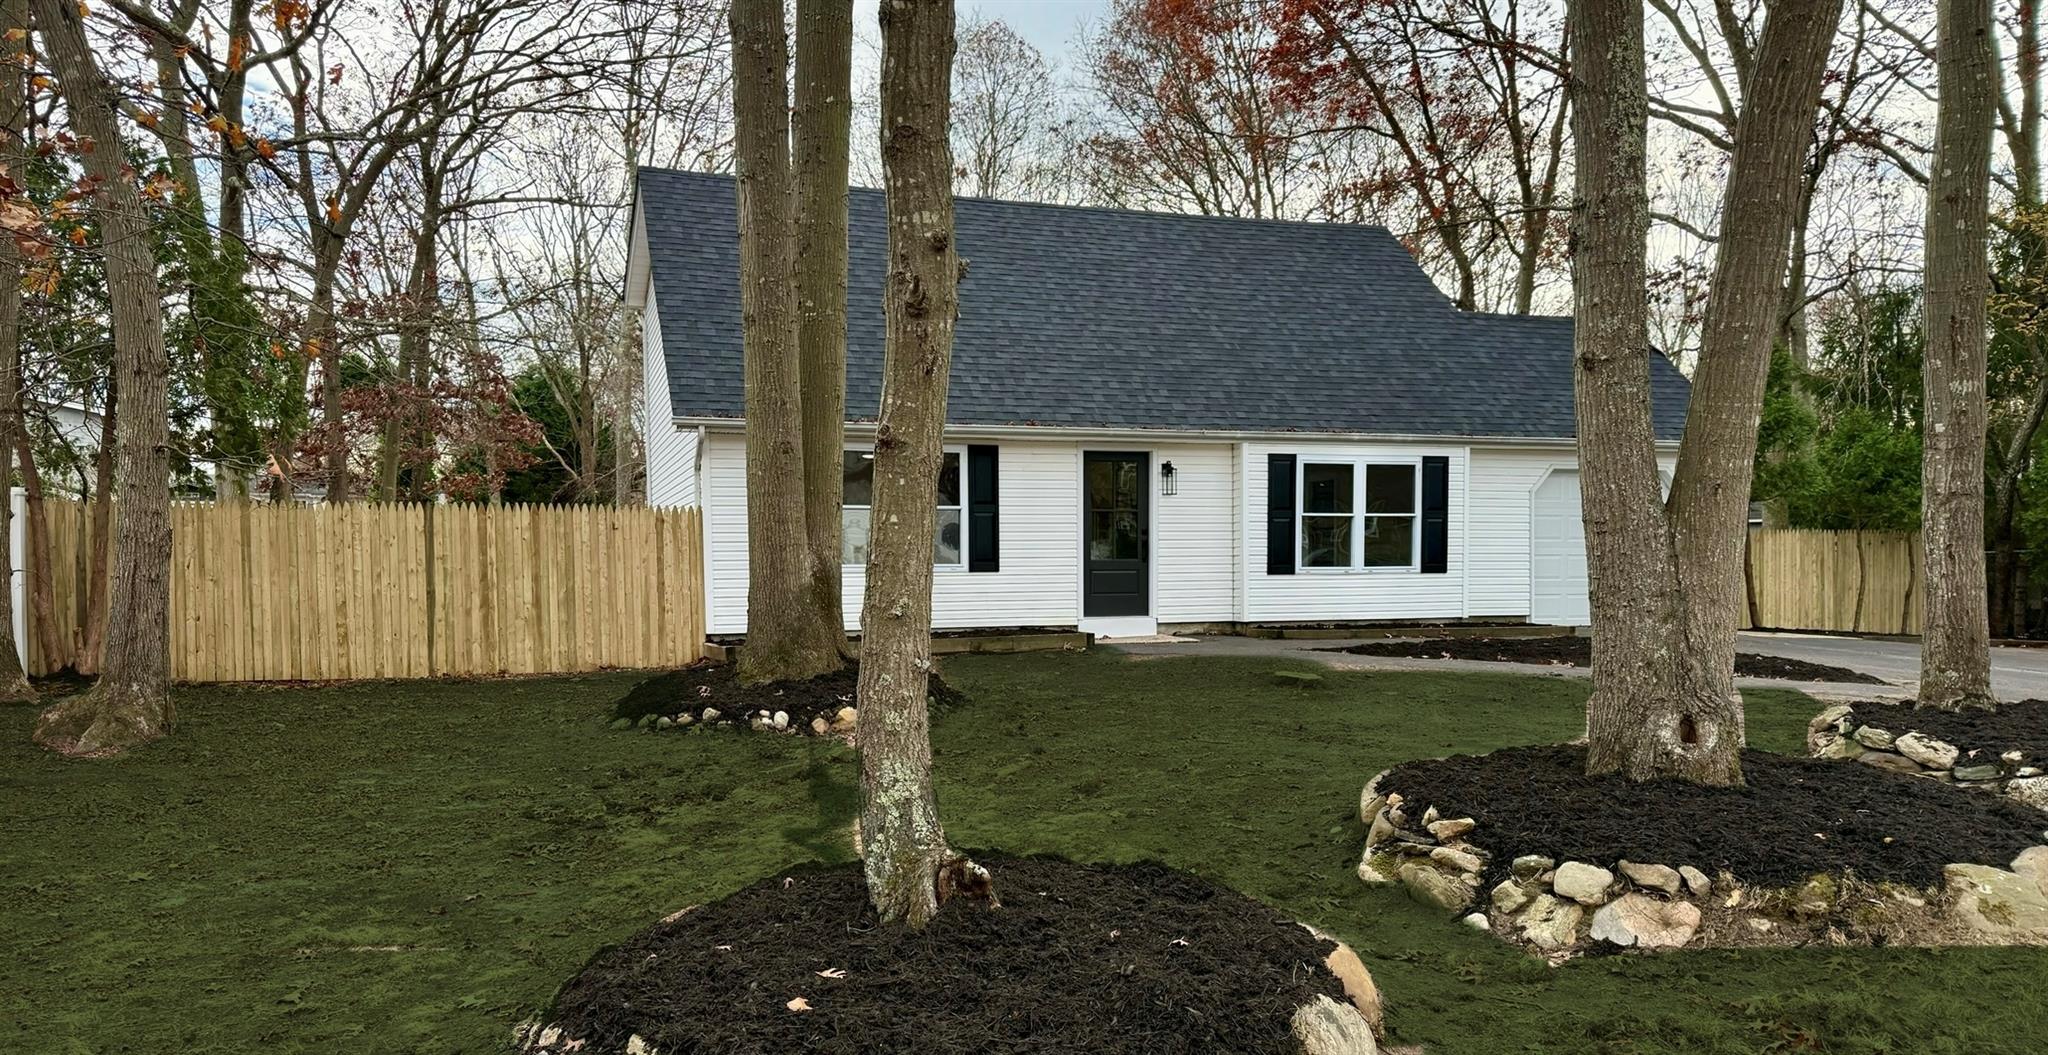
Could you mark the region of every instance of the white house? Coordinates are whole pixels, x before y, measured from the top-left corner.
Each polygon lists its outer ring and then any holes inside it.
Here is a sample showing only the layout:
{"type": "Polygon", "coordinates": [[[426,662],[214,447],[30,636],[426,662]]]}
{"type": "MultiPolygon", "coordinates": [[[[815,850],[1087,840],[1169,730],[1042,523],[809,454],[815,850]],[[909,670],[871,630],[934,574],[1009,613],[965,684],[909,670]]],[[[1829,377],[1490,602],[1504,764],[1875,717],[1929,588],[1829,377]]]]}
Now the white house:
{"type": "MultiPolygon", "coordinates": [[[[1589,621],[1575,454],[1570,319],[1458,312],[1383,227],[1247,220],[959,199],[955,235],[970,268],[962,287],[948,410],[948,458],[938,494],[934,615],[938,628],[1063,626],[1115,636],[1214,624],[1499,619],[1578,625],[1589,621]]],[[[748,588],[741,330],[733,179],[646,169],[640,174],[626,296],[643,313],[648,500],[704,510],[707,626],[714,635],[745,632],[748,588]]],[[[869,464],[864,453],[879,401],[885,232],[882,193],[857,189],[851,199],[845,614],[855,626],[861,605],[869,464]]],[[[1677,369],[1653,354],[1654,415],[1667,448],[1681,432],[1689,389],[1677,369]]]]}

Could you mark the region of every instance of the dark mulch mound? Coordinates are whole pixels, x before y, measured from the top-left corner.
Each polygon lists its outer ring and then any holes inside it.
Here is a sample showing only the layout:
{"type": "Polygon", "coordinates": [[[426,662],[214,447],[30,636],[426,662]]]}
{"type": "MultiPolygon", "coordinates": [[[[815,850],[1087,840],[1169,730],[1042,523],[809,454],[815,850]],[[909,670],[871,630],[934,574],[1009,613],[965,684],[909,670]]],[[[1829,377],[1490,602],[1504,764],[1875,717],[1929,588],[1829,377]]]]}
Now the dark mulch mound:
{"type": "Polygon", "coordinates": [[[1770,886],[1791,886],[1816,873],[1852,873],[1861,879],[1934,887],[1948,863],[1979,863],[2005,867],[2023,850],[2041,841],[2048,815],[1999,797],[1961,794],[1932,780],[1893,773],[1857,763],[1798,758],[1751,750],[1743,752],[1746,787],[1716,789],[1674,780],[1631,784],[1619,776],[1587,777],[1582,746],[1539,746],[1403,764],[1379,781],[1380,790],[1398,792],[1416,811],[1433,805],[1444,818],[1471,817],[1480,824],[1468,839],[1491,853],[1489,882],[1505,879],[1513,855],[1537,854],[1611,867],[1618,859],[1729,871],[1743,881],[1770,886]]]}
{"type": "MultiPolygon", "coordinates": [[[[704,661],[646,679],[617,701],[613,717],[637,720],[646,715],[674,716],[683,712],[698,717],[706,707],[720,711],[719,724],[746,725],[760,710],[788,712],[792,726],[808,734],[812,720],[821,716],[829,722],[845,706],[857,706],[858,664],[808,680],[742,687],[733,665],[704,661]]],[[[929,680],[929,699],[935,712],[964,702],[965,697],[933,671],[929,680]]]]}
{"type": "Polygon", "coordinates": [[[1947,712],[1933,709],[1916,709],[1909,703],[1860,702],[1853,705],[1852,720],[1859,724],[1871,725],[1899,735],[1915,730],[1991,761],[2010,750],[2020,750],[2030,761],[2048,760],[2048,701],[2032,700],[2014,703],[2001,703],[1996,711],[1947,712]]]}
{"type": "MultiPolygon", "coordinates": [[[[1591,664],[1591,638],[1574,636],[1526,638],[1453,638],[1378,641],[1322,650],[1364,655],[1430,659],[1458,659],[1583,667],[1591,664]]],[[[1735,673],[1740,676],[1865,684],[1887,684],[1882,680],[1850,669],[1773,656],[1743,653],[1736,656],[1735,673]]]]}
{"type": "Polygon", "coordinates": [[[1050,859],[975,855],[994,872],[1000,910],[956,898],[921,932],[876,924],[857,864],[767,879],[601,953],[561,991],[547,1020],[598,1052],[618,1052],[635,1033],[666,1055],[681,1053],[1053,1053],[1296,1052],[1289,1021],[1295,1010],[1321,993],[1343,1002],[1342,986],[1319,965],[1331,947],[1259,902],[1163,865],[1095,866],[1050,859]],[[812,1010],[792,1013],[786,1003],[801,996],[812,1010]]]}

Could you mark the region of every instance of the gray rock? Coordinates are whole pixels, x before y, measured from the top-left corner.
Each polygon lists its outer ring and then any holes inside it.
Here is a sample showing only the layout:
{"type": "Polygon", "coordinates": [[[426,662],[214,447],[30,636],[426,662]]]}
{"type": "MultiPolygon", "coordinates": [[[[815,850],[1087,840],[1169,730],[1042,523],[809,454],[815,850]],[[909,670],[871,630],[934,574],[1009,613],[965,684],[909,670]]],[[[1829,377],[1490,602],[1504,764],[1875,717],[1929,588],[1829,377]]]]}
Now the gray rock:
{"type": "Polygon", "coordinates": [[[1678,948],[1689,942],[1698,930],[1701,920],[1700,909],[1686,901],[1660,901],[1639,893],[1629,893],[1598,909],[1594,914],[1590,932],[1592,939],[1624,947],[1659,948],[1678,948]]]}
{"type": "Polygon", "coordinates": [[[1923,771],[1920,764],[1902,755],[1885,751],[1870,750],[1857,757],[1858,762],[1905,775],[1918,775],[1923,771]]]}
{"type": "Polygon", "coordinates": [[[636,723],[640,728],[647,729],[653,728],[658,716],[651,714],[641,716],[636,723]]]}
{"type": "Polygon", "coordinates": [[[693,716],[687,713],[681,713],[674,717],[675,724],[679,726],[686,726],[694,723],[696,720],[693,716]]]}
{"type": "Polygon", "coordinates": [[[1491,891],[1490,900],[1495,909],[1503,913],[1512,915],[1528,904],[1531,899],[1529,892],[1518,882],[1510,879],[1499,884],[1491,891]]]}
{"type": "Polygon", "coordinates": [[[1989,781],[1997,779],[2001,774],[2001,767],[1995,764],[1956,765],[1951,772],[1956,781],[1989,781]]]}
{"type": "Polygon", "coordinates": [[[2011,872],[2034,880],[2044,894],[2048,894],[2048,846],[2034,846],[2021,853],[2011,864],[2011,872]]]}
{"type": "Polygon", "coordinates": [[[1524,939],[1542,949],[1553,950],[1566,948],[1577,942],[1577,930],[1585,915],[1585,910],[1576,903],[1540,893],[1534,897],[1518,919],[1518,926],[1524,939]]]}
{"type": "Polygon", "coordinates": [[[1515,858],[1511,864],[1511,872],[1517,879],[1529,879],[1555,868],[1555,862],[1549,857],[1538,855],[1524,855],[1515,858]]]}
{"type": "Polygon", "coordinates": [[[1877,727],[1865,725],[1856,729],[1852,736],[1858,743],[1873,750],[1890,750],[1893,746],[1895,738],[1891,732],[1877,727]]]}
{"type": "Polygon", "coordinates": [[[1582,904],[1597,906],[1607,901],[1609,889],[1614,881],[1614,874],[1607,869],[1575,861],[1568,861],[1558,867],[1552,885],[1558,895],[1569,898],[1582,904]]]}
{"type": "Polygon", "coordinates": [[[1838,704],[1824,710],[1809,722],[1809,732],[1819,732],[1832,729],[1839,731],[1839,723],[1853,712],[1853,707],[1848,704],[1838,704]]]}
{"type": "Polygon", "coordinates": [[[1473,897],[1473,890],[1459,879],[1427,863],[1411,860],[1399,866],[1398,876],[1412,897],[1419,902],[1449,912],[1460,913],[1470,905],[1473,897]]]}
{"type": "Polygon", "coordinates": [[[1681,876],[1677,870],[1661,864],[1641,864],[1622,860],[1617,867],[1636,886],[1676,896],[1680,892],[1681,876]]]}
{"type": "Polygon", "coordinates": [[[1827,742],[1813,752],[1816,757],[1834,760],[1854,759],[1862,754],[1866,749],[1853,740],[1845,738],[1837,738],[1827,742]]]}
{"type": "Polygon", "coordinates": [[[813,735],[822,736],[829,734],[830,724],[822,717],[814,717],[810,725],[813,735]]]}
{"type": "Polygon", "coordinates": [[[1461,918],[1461,923],[1475,930],[1491,932],[1491,923],[1484,912],[1473,912],[1461,918]]]}
{"type": "Polygon", "coordinates": [[[1695,897],[1706,897],[1712,893],[1713,885],[1708,876],[1702,871],[1690,865],[1684,865],[1679,867],[1678,871],[1685,884],[1688,891],[1695,897]]]}
{"type": "Polygon", "coordinates": [[[1922,766],[1930,769],[1947,770],[1953,767],[1959,755],[1958,747],[1915,731],[1897,737],[1894,743],[1894,750],[1922,766]]]}
{"type": "Polygon", "coordinates": [[[674,727],[675,723],[673,719],[666,716],[662,716],[656,720],[655,725],[656,729],[669,729],[674,727]]]}
{"type": "Polygon", "coordinates": [[[784,730],[788,728],[790,723],[790,717],[786,711],[777,711],[772,715],[771,722],[774,728],[778,730],[784,730]]]}
{"type": "Polygon", "coordinates": [[[707,722],[715,721],[721,717],[721,713],[718,709],[711,707],[705,707],[700,715],[700,720],[707,722]]]}
{"type": "Polygon", "coordinates": [[[1372,819],[1385,804],[1386,796],[1378,787],[1390,770],[1382,770],[1367,781],[1361,791],[1360,800],[1360,820],[1362,824],[1370,824],[1372,819]]]}
{"type": "Polygon", "coordinates": [[[1318,995],[1314,1001],[1298,1009],[1290,1020],[1290,1029],[1303,1055],[1378,1055],[1378,1046],[1368,1022],[1355,1006],[1337,1001],[1326,995],[1318,995]]]}
{"type": "Polygon", "coordinates": [[[2019,766],[2026,758],[2025,753],[2016,749],[2004,752],[2000,756],[2000,760],[2006,767],[2011,768],[2019,766]]]}
{"type": "Polygon", "coordinates": [[[1432,861],[1452,867],[1467,873],[1476,873],[1482,870],[1484,866],[1483,860],[1475,854],[1449,847],[1437,847],[1428,854],[1432,861]]]}
{"type": "Polygon", "coordinates": [[[2028,777],[2009,781],[2006,786],[2006,794],[2015,800],[2039,810],[2048,811],[2048,777],[2028,777]]]}
{"type": "Polygon", "coordinates": [[[1951,918],[1974,931],[2000,942],[2015,943],[2035,943],[2048,941],[2048,893],[2034,877],[1983,865],[1951,864],[1944,868],[1945,888],[1950,898],[1949,911],[1951,918]]]}
{"type": "Polygon", "coordinates": [[[1399,829],[1388,819],[1387,813],[1383,808],[1372,818],[1365,844],[1368,850],[1396,835],[1399,829]]]}

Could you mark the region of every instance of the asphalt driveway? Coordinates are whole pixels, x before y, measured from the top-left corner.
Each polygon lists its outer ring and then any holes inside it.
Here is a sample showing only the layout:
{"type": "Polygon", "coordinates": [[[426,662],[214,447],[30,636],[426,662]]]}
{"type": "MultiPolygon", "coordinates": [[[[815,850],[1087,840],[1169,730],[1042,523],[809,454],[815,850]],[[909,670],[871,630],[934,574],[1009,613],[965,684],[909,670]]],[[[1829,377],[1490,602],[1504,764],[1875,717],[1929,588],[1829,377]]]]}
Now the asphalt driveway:
{"type": "MultiPolygon", "coordinates": [[[[1846,699],[1907,698],[1915,692],[1919,671],[1918,642],[1805,634],[1743,632],[1738,647],[1741,651],[1786,657],[1847,668],[1883,679],[1889,686],[1809,682],[1739,677],[1738,683],[1743,686],[1796,688],[1818,697],[1846,699]]],[[[1177,639],[1136,639],[1106,643],[1136,654],[1268,655],[1312,660],[1341,669],[1475,670],[1570,677],[1590,676],[1585,668],[1475,661],[1363,656],[1328,650],[1357,642],[1345,640],[1282,640],[1221,636],[1177,639]]],[[[2003,700],[2048,698],[2048,649],[1993,647],[1992,652],[1993,691],[2003,700]]]]}

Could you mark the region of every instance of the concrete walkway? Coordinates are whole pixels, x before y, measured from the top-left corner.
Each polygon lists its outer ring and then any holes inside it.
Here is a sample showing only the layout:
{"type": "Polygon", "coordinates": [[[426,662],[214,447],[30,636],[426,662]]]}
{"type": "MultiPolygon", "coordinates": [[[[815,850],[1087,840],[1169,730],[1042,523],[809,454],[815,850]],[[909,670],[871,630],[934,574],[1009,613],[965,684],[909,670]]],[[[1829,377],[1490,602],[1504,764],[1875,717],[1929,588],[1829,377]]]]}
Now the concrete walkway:
{"type": "MultiPolygon", "coordinates": [[[[1853,669],[1892,683],[1884,686],[1738,677],[1738,686],[1745,688],[1789,688],[1827,699],[1909,699],[1917,685],[1919,654],[1918,642],[1796,634],[1744,632],[1738,646],[1741,651],[1780,656],[1853,669]]],[[[1227,636],[1170,640],[1104,641],[1108,645],[1136,655],[1215,655],[1304,659],[1342,670],[1404,670],[1488,672],[1560,677],[1590,677],[1586,668],[1487,661],[1366,656],[1317,650],[1344,647],[1366,639],[1322,640],[1283,640],[1227,636]]],[[[2048,650],[2013,647],[1992,648],[1993,689],[2002,700],[2048,698],[2048,650]]]]}

